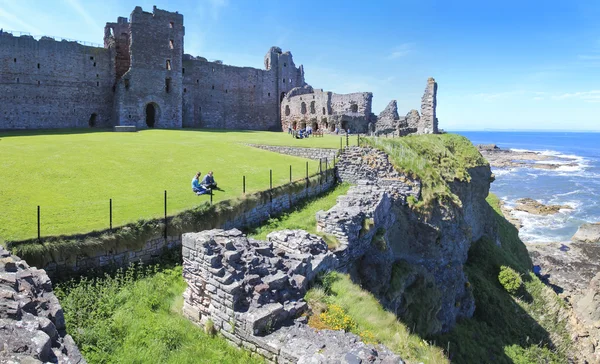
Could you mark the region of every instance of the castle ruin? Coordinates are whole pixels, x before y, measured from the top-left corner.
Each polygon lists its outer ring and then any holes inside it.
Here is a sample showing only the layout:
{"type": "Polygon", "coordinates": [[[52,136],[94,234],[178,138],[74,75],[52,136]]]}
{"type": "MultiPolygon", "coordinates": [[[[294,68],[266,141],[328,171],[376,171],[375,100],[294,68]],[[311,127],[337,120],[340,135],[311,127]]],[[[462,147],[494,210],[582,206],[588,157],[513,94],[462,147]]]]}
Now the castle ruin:
{"type": "Polygon", "coordinates": [[[437,133],[437,121],[435,112],[437,84],[431,78],[422,101],[421,113],[403,119],[385,114],[376,117],[371,111],[372,93],[366,92],[343,95],[314,89],[305,82],[303,65],[296,67],[291,52],[284,52],[278,47],[271,47],[264,58],[264,69],[230,66],[219,62],[184,54],[184,23],[182,14],[153,8],[151,13],[136,7],[128,18],[121,17],[105,26],[103,47],[84,45],[77,42],[43,37],[36,39],[29,35],[16,36],[8,32],[0,32],[0,129],[34,129],[133,126],[137,128],[202,128],[264,130],[277,131],[312,126],[314,130],[332,132],[337,129],[365,133],[437,133]]]}

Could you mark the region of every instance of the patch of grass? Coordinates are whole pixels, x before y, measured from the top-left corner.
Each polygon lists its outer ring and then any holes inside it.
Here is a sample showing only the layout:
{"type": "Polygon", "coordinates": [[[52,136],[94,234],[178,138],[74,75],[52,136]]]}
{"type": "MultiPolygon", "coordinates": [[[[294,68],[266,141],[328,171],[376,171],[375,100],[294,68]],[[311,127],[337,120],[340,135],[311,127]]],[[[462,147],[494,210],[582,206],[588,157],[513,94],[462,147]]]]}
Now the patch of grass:
{"type": "Polygon", "coordinates": [[[429,210],[435,203],[460,205],[460,199],[450,191],[448,183],[455,181],[470,181],[469,168],[488,165],[488,163],[467,138],[454,134],[430,134],[426,135],[411,135],[400,138],[365,138],[360,141],[386,152],[390,156],[390,160],[398,170],[422,181],[421,201],[408,200],[412,205],[423,210],[429,210]]]}
{"type": "Polygon", "coordinates": [[[306,296],[307,301],[311,307],[313,314],[321,314],[334,305],[342,311],[344,315],[334,315],[338,317],[347,317],[355,326],[355,332],[368,341],[381,343],[399,355],[405,360],[409,362],[440,363],[449,363],[444,356],[443,351],[416,335],[411,333],[408,327],[398,320],[394,314],[384,309],[376,298],[368,291],[361,289],[358,285],[353,283],[348,275],[335,272],[330,272],[321,277],[321,284],[310,289],[306,296]]]}
{"type": "Polygon", "coordinates": [[[133,266],[112,276],[94,279],[83,279],[57,285],[55,291],[64,310],[67,327],[88,363],[259,363],[264,361],[250,356],[248,352],[234,348],[219,336],[207,335],[202,329],[180,315],[182,301],[181,296],[185,288],[181,266],[168,269],[161,269],[154,267],[133,266]]]}
{"type": "MultiPolygon", "coordinates": [[[[56,131],[0,132],[0,211],[0,240],[22,240],[37,236],[37,205],[41,206],[41,236],[84,233],[109,228],[109,199],[113,200],[113,226],[119,226],[139,220],[164,216],[164,190],[168,191],[168,214],[172,215],[208,201],[209,195],[197,196],[191,192],[191,179],[197,171],[214,171],[216,180],[223,191],[215,191],[214,202],[242,195],[242,176],[246,175],[246,192],[269,189],[269,169],[273,170],[273,185],[277,186],[289,182],[289,166],[292,165],[294,179],[304,178],[307,160],[249,147],[245,143],[339,148],[339,137],[329,136],[297,140],[285,133],[240,131],[187,130],[146,130],[135,133],[116,133],[108,131],[86,132],[67,130],[56,131]]],[[[308,167],[311,174],[318,170],[318,161],[311,160],[308,167]]]]}
{"type": "Polygon", "coordinates": [[[350,184],[340,184],[323,195],[299,205],[292,211],[275,218],[270,219],[267,223],[249,232],[249,236],[261,240],[266,240],[266,236],[270,233],[274,231],[286,229],[302,229],[314,234],[321,235],[327,243],[331,250],[340,245],[335,236],[325,234],[317,233],[316,228],[316,213],[321,210],[327,210],[335,205],[339,196],[345,195],[350,187],[350,184]]]}
{"type": "MultiPolygon", "coordinates": [[[[116,228],[112,231],[108,230],[81,235],[49,237],[39,242],[35,239],[14,242],[9,241],[4,244],[15,254],[26,260],[31,264],[40,267],[44,267],[51,262],[71,261],[81,255],[88,256],[95,256],[97,252],[110,251],[122,252],[127,250],[140,248],[151,238],[162,236],[164,229],[164,219],[142,220],[135,223],[116,228]]],[[[270,191],[260,191],[238,198],[221,201],[211,205],[207,202],[168,218],[168,234],[172,236],[187,232],[199,231],[221,227],[224,222],[229,221],[242,214],[251,211],[256,205],[268,203],[271,197],[275,198],[300,191],[307,187],[306,179],[274,188],[270,191]]],[[[314,187],[320,183],[320,178],[317,174],[309,177],[308,187],[314,187]]],[[[329,237],[329,241],[334,244],[336,240],[329,237]]]]}
{"type": "Polygon", "coordinates": [[[450,347],[450,358],[457,362],[529,363],[533,362],[554,363],[567,363],[567,357],[572,345],[566,326],[565,304],[550,288],[545,286],[531,271],[531,262],[523,243],[519,240],[516,228],[506,221],[499,210],[496,197],[491,194],[487,201],[496,209],[496,218],[500,226],[500,246],[486,238],[472,244],[465,269],[475,298],[476,308],[473,318],[461,321],[450,333],[438,336],[434,339],[443,348],[450,347]],[[499,282],[498,277],[502,266],[509,267],[523,278],[523,287],[512,297],[499,282]]]}

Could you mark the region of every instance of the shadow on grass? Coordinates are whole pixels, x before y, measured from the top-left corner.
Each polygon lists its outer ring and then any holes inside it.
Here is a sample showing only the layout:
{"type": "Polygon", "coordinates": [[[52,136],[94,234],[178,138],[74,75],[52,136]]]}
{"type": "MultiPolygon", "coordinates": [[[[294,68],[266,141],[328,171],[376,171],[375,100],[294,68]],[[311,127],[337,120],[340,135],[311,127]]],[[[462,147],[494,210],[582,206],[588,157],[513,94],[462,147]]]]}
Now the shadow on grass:
{"type": "Polygon", "coordinates": [[[57,135],[89,134],[93,133],[112,132],[112,128],[69,128],[67,129],[30,129],[8,130],[0,130],[0,138],[32,136],[57,135]]]}

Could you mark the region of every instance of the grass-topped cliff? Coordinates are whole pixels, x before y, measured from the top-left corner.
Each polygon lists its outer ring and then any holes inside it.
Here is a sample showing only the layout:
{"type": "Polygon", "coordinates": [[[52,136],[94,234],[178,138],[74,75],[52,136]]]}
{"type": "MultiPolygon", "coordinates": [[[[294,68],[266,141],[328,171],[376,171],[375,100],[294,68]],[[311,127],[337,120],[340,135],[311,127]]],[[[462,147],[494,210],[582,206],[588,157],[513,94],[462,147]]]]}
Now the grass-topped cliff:
{"type": "Polygon", "coordinates": [[[398,170],[422,181],[422,196],[420,201],[412,201],[413,205],[427,209],[437,202],[444,204],[451,203],[460,205],[460,201],[450,190],[448,183],[455,181],[470,181],[468,169],[476,167],[490,165],[466,137],[454,134],[431,134],[427,135],[411,135],[400,138],[367,138],[363,140],[366,144],[379,149],[387,153],[391,161],[398,170]]]}

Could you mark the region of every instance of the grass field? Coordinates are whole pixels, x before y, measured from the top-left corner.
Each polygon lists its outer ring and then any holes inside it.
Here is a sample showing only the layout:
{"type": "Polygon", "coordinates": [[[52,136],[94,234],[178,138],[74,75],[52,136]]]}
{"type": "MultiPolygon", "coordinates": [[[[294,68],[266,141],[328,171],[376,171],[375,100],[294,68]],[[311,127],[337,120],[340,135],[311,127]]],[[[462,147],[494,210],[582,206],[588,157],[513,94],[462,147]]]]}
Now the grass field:
{"type": "MultiPolygon", "coordinates": [[[[117,133],[106,131],[59,130],[53,131],[5,132],[0,135],[0,240],[20,240],[37,236],[37,205],[41,206],[41,236],[81,233],[109,228],[109,199],[113,198],[113,227],[144,218],[158,217],[164,215],[164,190],[168,190],[168,213],[173,214],[209,199],[209,195],[197,196],[191,192],[191,180],[196,171],[214,170],[216,181],[224,191],[215,191],[214,202],[242,195],[242,176],[246,175],[246,192],[269,189],[269,170],[273,169],[273,186],[289,182],[289,166],[292,165],[294,180],[304,177],[307,160],[247,147],[244,143],[339,148],[340,137],[329,136],[298,140],[284,133],[241,131],[146,130],[135,133],[117,133]]],[[[318,168],[318,161],[309,161],[309,173],[315,173],[318,168]]],[[[356,138],[350,138],[350,142],[356,144],[356,138]]]]}

